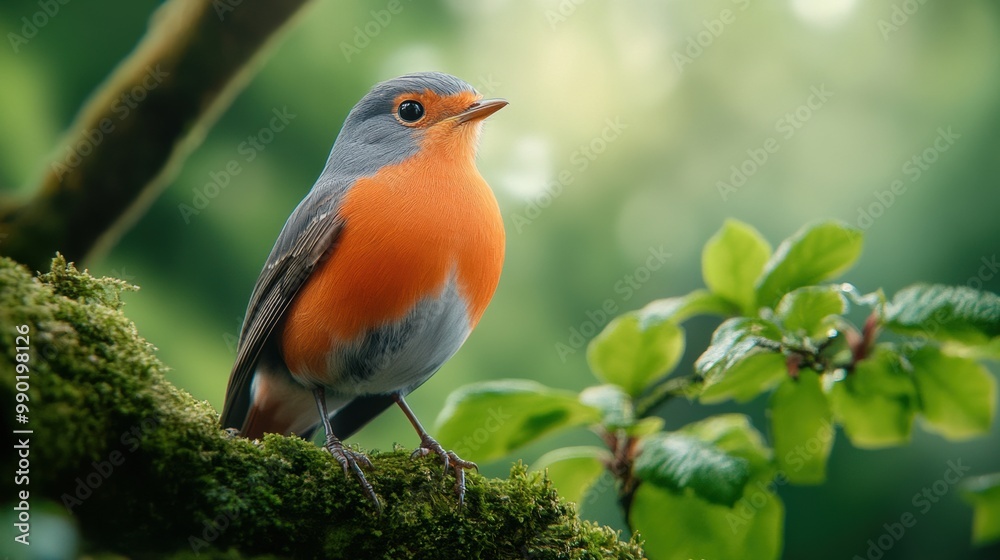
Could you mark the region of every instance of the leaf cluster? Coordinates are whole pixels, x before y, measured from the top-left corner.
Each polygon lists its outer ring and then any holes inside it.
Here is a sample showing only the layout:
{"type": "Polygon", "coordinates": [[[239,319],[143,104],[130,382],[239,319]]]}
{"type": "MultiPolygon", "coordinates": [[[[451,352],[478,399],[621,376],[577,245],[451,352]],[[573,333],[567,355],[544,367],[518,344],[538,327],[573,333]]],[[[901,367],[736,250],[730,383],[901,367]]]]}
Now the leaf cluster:
{"type": "MultiPolygon", "coordinates": [[[[545,470],[565,497],[581,502],[607,472],[613,476],[622,508],[632,528],[642,534],[651,558],[778,558],[781,550],[784,508],[775,488],[782,484],[822,484],[838,427],[854,447],[877,448],[907,444],[916,424],[953,441],[985,435],[997,410],[996,381],[981,361],[1000,358],[1000,296],[963,287],[916,284],[888,298],[879,290],[865,295],[850,284],[832,282],[851,267],[862,253],[863,237],[860,230],[834,220],[808,225],[773,248],[754,227],[731,219],[707,242],[702,257],[703,288],[683,296],[661,299],[613,319],[590,343],[586,358],[600,383],[577,394],[516,380],[475,384],[454,392],[437,422],[444,444],[460,443],[461,434],[484,423],[489,410],[504,410],[508,421],[495,425],[468,456],[479,461],[495,460],[555,431],[589,426],[604,444],[552,450],[533,465],[545,470]],[[654,412],[668,398],[682,397],[708,405],[731,400],[742,403],[766,395],[769,422],[767,439],[742,415],[728,413],[670,430],[654,412]],[[683,322],[696,315],[715,315],[722,321],[686,376],[676,372],[687,344],[683,322]]],[[[995,476],[978,479],[965,492],[976,508],[975,539],[981,543],[1000,536],[1000,485],[995,476]]]]}

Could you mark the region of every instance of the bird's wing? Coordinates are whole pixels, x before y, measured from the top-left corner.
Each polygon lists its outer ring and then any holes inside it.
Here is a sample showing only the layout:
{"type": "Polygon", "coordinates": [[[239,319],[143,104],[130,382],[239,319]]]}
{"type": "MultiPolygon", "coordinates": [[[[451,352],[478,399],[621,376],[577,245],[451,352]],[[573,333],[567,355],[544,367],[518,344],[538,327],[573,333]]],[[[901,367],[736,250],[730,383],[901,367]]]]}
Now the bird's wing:
{"type": "Polygon", "coordinates": [[[240,428],[249,410],[253,375],[262,350],[296,294],[316,267],[333,249],[344,222],[335,214],[339,196],[331,194],[319,200],[307,198],[292,214],[281,233],[253,290],[241,333],[236,360],[229,379],[221,422],[224,428],[240,428]]]}

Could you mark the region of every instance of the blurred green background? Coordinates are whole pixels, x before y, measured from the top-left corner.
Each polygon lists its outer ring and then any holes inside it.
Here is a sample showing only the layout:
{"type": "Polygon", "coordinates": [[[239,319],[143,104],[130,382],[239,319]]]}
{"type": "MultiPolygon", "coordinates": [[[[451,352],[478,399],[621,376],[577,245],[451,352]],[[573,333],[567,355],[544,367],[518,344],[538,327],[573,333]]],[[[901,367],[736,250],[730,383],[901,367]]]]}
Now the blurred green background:
{"type": "MultiPolygon", "coordinates": [[[[321,0],[287,30],[253,78],[143,219],[90,271],[125,278],[143,289],[127,298],[127,312],[173,370],[172,381],[220,408],[242,315],[256,276],[289,212],[313,184],[346,113],[374,82],[412,71],[437,69],[461,76],[488,95],[509,98],[511,105],[487,121],[478,166],[496,191],[508,228],[507,260],[498,292],[481,324],[457,356],[409,399],[418,415],[431,424],[450,390],[474,381],[520,376],[575,390],[592,383],[581,347],[561,357],[556,344],[572,345],[574,328],[589,336],[606,321],[598,312],[608,298],[622,311],[700,286],[700,248],[727,216],[746,220],[775,243],[812,219],[839,218],[867,229],[865,253],[848,279],[865,292],[882,286],[890,293],[914,281],[942,282],[1000,291],[1000,6],[988,0],[865,2],[855,0],[571,1],[404,2],[390,20],[373,14],[388,2],[344,3],[321,0]],[[243,169],[198,215],[183,216],[180,209],[233,159],[243,169]],[[267,126],[275,108],[296,115],[250,162],[245,143],[267,126]],[[719,188],[768,138],[779,147],[735,190],[719,188]],[[652,249],[670,253],[663,267],[630,285],[652,249]],[[953,134],[946,151],[931,150],[941,128],[953,134]],[[890,186],[898,179],[907,189],[890,197],[890,186]]],[[[785,558],[852,558],[906,512],[915,512],[917,523],[884,558],[998,558],[999,551],[970,549],[971,510],[953,491],[923,514],[912,497],[943,476],[947,460],[961,460],[975,475],[1000,470],[1000,426],[987,438],[956,444],[917,430],[911,447],[879,451],[856,451],[838,436],[825,486],[780,489],[787,506],[785,558]]],[[[0,182],[6,194],[27,195],[47,164],[64,152],[55,148],[81,104],[140,39],[158,2],[69,2],[25,45],[0,47],[0,182]]],[[[393,409],[352,439],[368,449],[418,443],[404,416],[393,409]]],[[[671,403],[661,411],[670,427],[729,410],[748,411],[761,431],[767,426],[760,400],[742,408],[671,403]]],[[[535,444],[521,456],[483,467],[484,474],[502,476],[518,458],[529,462],[554,446],[597,442],[586,432],[535,444]]],[[[5,0],[0,6],[0,30],[5,38],[40,8],[34,0],[5,0]]],[[[584,506],[584,515],[622,529],[612,496],[607,490],[584,506]]],[[[715,324],[706,320],[691,324],[687,365],[703,349],[715,324]]]]}

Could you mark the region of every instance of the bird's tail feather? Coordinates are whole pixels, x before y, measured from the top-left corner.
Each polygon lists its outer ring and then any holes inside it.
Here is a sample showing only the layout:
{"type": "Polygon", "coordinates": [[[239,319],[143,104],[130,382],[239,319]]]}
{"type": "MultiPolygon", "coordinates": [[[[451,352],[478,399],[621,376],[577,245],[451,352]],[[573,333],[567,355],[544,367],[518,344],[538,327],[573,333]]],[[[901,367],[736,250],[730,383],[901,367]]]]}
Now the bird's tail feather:
{"type": "Polygon", "coordinates": [[[252,439],[259,438],[265,433],[276,433],[284,435],[308,433],[320,420],[314,397],[312,392],[282,375],[273,375],[268,372],[258,370],[255,376],[250,406],[240,432],[241,436],[252,439]]]}

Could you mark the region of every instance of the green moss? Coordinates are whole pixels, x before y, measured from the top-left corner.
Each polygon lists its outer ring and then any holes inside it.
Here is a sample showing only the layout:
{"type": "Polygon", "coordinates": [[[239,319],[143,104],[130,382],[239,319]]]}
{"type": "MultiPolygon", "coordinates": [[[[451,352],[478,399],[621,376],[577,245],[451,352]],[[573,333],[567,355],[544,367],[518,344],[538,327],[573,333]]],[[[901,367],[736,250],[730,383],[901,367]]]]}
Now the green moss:
{"type": "MultiPolygon", "coordinates": [[[[300,439],[268,435],[260,443],[231,437],[217,427],[217,412],[164,380],[164,367],[121,310],[120,291],[134,288],[114,279],[95,279],[57,257],[51,272],[35,278],[7,258],[0,261],[0,370],[13,371],[16,325],[30,326],[29,424],[15,426],[12,414],[1,414],[4,429],[31,428],[31,503],[53,502],[74,519],[86,552],[124,554],[135,557],[216,558],[274,557],[441,558],[642,558],[639,544],[621,542],[615,531],[579,520],[572,505],[561,502],[547,481],[517,465],[505,481],[469,474],[465,509],[459,509],[452,490],[453,478],[442,476],[440,463],[432,457],[412,461],[403,449],[373,455],[374,469],[368,474],[386,509],[379,516],[351,478],[321,448],[300,439]]],[[[16,379],[5,373],[0,384],[3,402],[13,403],[16,379]]],[[[4,476],[3,496],[14,496],[13,478],[4,476]]],[[[4,473],[15,470],[5,453],[4,473]]]]}

